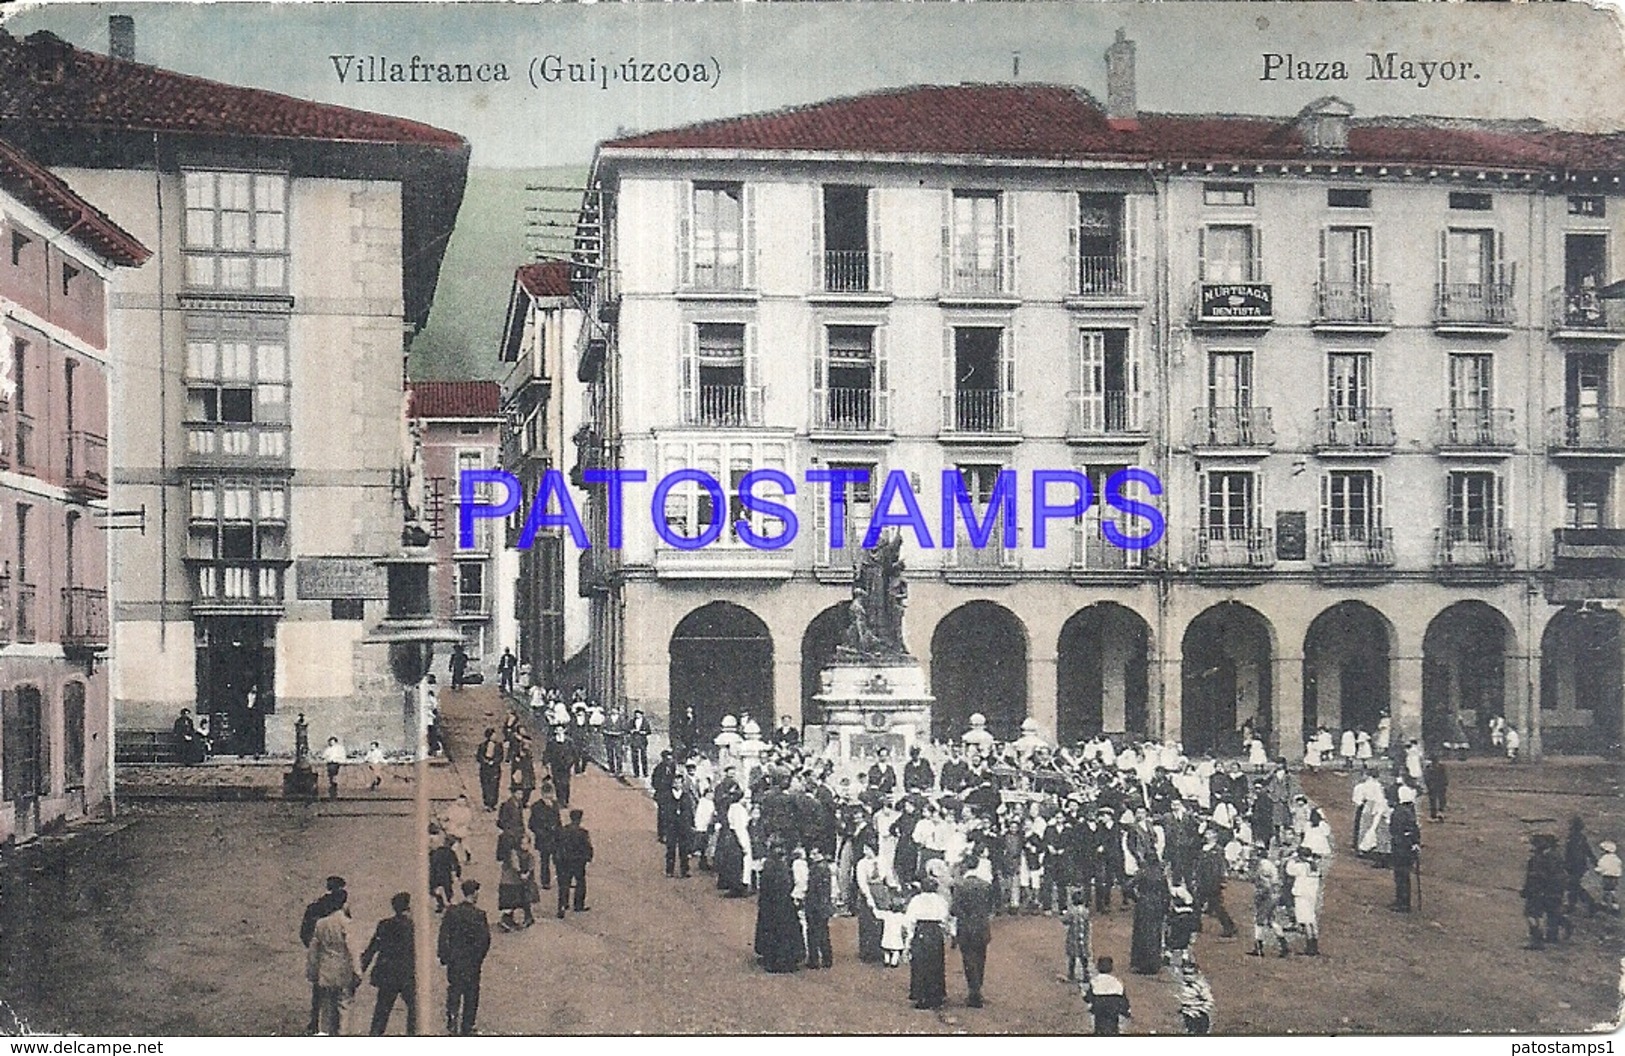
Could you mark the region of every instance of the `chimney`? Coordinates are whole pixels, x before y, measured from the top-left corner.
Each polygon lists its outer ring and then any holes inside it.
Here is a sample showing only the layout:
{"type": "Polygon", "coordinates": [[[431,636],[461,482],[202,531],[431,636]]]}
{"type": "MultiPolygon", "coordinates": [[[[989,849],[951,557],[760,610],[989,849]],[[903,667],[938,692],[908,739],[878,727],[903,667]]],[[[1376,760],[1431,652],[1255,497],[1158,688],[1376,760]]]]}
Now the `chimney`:
{"type": "Polygon", "coordinates": [[[135,24],[132,16],[124,15],[111,15],[109,19],[109,54],[112,58],[128,61],[135,61],[135,24]]]}
{"type": "Polygon", "coordinates": [[[1105,53],[1107,68],[1107,120],[1113,128],[1128,129],[1138,128],[1136,99],[1135,42],[1127,38],[1124,29],[1118,28],[1114,42],[1105,53]]]}

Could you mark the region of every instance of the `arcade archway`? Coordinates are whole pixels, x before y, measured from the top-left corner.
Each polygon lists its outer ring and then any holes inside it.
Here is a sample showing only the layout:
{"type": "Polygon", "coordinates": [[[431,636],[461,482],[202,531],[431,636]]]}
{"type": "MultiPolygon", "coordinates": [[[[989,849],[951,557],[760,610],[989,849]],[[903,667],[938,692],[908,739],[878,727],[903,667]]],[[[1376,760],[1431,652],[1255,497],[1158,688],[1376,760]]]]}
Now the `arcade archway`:
{"type": "Polygon", "coordinates": [[[1369,605],[1355,601],[1345,601],[1323,611],[1310,625],[1304,641],[1303,741],[1322,724],[1336,735],[1345,730],[1375,731],[1380,716],[1391,712],[1390,665],[1392,630],[1388,619],[1369,605]]]}
{"type": "Polygon", "coordinates": [[[753,717],[765,732],[774,726],[773,693],[773,645],[769,629],[752,611],[728,602],[713,602],[689,613],[676,627],[669,642],[669,682],[671,729],[676,740],[685,741],[691,734],[700,745],[708,744],[718,730],[722,716],[753,717]],[[685,717],[687,708],[693,708],[692,732],[685,717]]]}
{"type": "Polygon", "coordinates": [[[939,622],[932,636],[930,673],[933,704],[933,739],[956,741],[968,727],[971,714],[979,712],[986,717],[989,731],[1000,740],[1015,740],[1027,715],[1027,633],[1020,619],[1003,606],[987,601],[972,601],[953,610],[939,622]]]}
{"type": "Polygon", "coordinates": [[[1619,755],[1622,738],[1622,720],[1625,716],[1625,674],[1621,639],[1625,623],[1618,611],[1585,609],[1571,606],[1558,613],[1549,623],[1542,637],[1541,700],[1541,732],[1544,751],[1619,755]]]}
{"type": "Polygon", "coordinates": [[[1507,717],[1506,680],[1516,639],[1507,617],[1485,602],[1470,600],[1455,603],[1440,612],[1428,625],[1423,644],[1423,744],[1430,751],[1447,742],[1458,742],[1463,731],[1474,747],[1489,746],[1488,726],[1492,717],[1507,717]]]}
{"type": "Polygon", "coordinates": [[[1183,637],[1181,728],[1182,743],[1188,753],[1240,754],[1243,728],[1250,726],[1266,744],[1272,744],[1273,720],[1273,631],[1267,619],[1251,607],[1232,601],[1210,607],[1192,621],[1183,637]]]}
{"type": "Polygon", "coordinates": [[[820,675],[833,661],[850,622],[850,606],[844,603],[831,606],[817,615],[808,625],[801,642],[801,715],[803,724],[821,724],[823,720],[822,706],[813,699],[821,690],[820,675]]]}
{"type": "Polygon", "coordinates": [[[1149,688],[1148,684],[1150,628],[1139,614],[1119,604],[1104,602],[1074,612],[1062,628],[1057,645],[1057,732],[1059,744],[1072,744],[1102,732],[1143,736],[1147,733],[1149,688]]]}

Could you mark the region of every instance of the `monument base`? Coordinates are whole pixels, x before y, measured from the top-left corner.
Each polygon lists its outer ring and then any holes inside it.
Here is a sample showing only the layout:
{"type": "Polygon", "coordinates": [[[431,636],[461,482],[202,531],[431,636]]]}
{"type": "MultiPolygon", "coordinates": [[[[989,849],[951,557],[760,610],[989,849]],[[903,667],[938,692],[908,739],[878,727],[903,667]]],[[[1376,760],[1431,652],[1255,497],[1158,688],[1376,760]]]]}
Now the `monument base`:
{"type": "Polygon", "coordinates": [[[821,691],[813,699],[822,706],[825,753],[848,771],[868,769],[882,747],[888,748],[899,768],[910,747],[931,742],[931,706],[935,700],[928,690],[923,669],[909,657],[893,661],[839,662],[821,671],[821,691]]]}

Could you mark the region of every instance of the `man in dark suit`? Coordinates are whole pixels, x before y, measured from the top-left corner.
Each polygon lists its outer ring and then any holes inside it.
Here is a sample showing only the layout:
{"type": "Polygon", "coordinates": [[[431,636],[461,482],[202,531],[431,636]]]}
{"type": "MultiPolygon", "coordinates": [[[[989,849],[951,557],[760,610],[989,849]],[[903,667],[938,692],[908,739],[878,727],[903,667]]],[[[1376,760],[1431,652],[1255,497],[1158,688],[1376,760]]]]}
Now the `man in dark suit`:
{"type": "Polygon", "coordinates": [[[648,775],[649,767],[647,750],[649,737],[652,732],[651,725],[641,709],[636,709],[632,713],[627,726],[627,736],[633,778],[641,778],[648,775]]]}
{"type": "Polygon", "coordinates": [[[579,808],[569,811],[569,823],[560,831],[556,853],[558,869],[558,887],[557,918],[563,919],[571,890],[574,888],[573,911],[580,912],[590,909],[585,903],[587,887],[587,866],[594,856],[589,832],[581,824],[584,814],[579,808]]]}
{"type": "Polygon", "coordinates": [[[668,878],[677,875],[684,879],[690,876],[690,857],[694,850],[695,835],[693,831],[698,803],[698,798],[694,775],[697,768],[690,764],[686,771],[674,775],[670,788],[662,793],[661,809],[665,814],[666,847],[665,874],[668,878]]]}
{"type": "Polygon", "coordinates": [[[978,1008],[983,1006],[982,988],[985,969],[987,948],[990,941],[990,923],[995,897],[992,885],[972,871],[954,884],[951,911],[957,922],[956,940],[961,953],[963,968],[968,990],[968,1007],[978,1008]]]}
{"type": "Polygon", "coordinates": [[[448,1034],[472,1035],[475,1031],[483,961],[489,951],[491,936],[487,915],[476,904],[480,883],[469,878],[460,884],[464,900],[448,909],[443,919],[438,939],[438,955],[447,972],[446,1028],[448,1034]]]}
{"type": "Polygon", "coordinates": [[[407,1035],[416,1035],[417,1016],[414,984],[415,978],[412,919],[409,914],[410,895],[404,891],[392,897],[391,904],[394,915],[379,922],[372,938],[362,955],[361,964],[363,973],[372,966],[371,981],[378,991],[369,1034],[376,1036],[384,1034],[397,997],[403,999],[407,1012],[407,1035]]]}
{"type": "Polygon", "coordinates": [[[657,807],[657,842],[668,843],[676,816],[676,802],[670,794],[678,771],[670,749],[664,749],[651,775],[651,786],[657,807]]]}
{"type": "Polygon", "coordinates": [[[877,759],[868,772],[869,788],[889,799],[898,784],[897,771],[890,761],[890,752],[888,748],[883,747],[878,750],[877,759]]]}
{"type": "Polygon", "coordinates": [[[531,805],[528,826],[533,836],[539,876],[540,888],[551,888],[552,864],[557,844],[558,835],[562,828],[556,804],[545,796],[538,799],[531,805]]]}
{"type": "MultiPolygon", "coordinates": [[[[300,938],[303,945],[308,948],[312,941],[317,922],[343,906],[347,900],[345,878],[330,875],[326,880],[324,894],[308,904],[304,912],[300,929],[300,938]]],[[[312,988],[311,1007],[307,1033],[312,1035],[318,1032],[319,996],[317,988],[313,983],[312,988]]]]}
{"type": "Polygon", "coordinates": [[[497,824],[499,832],[513,837],[516,841],[526,829],[527,820],[524,791],[521,787],[516,786],[511,789],[510,797],[502,802],[498,813],[497,824]]]}
{"type": "Polygon", "coordinates": [[[935,775],[930,762],[921,757],[921,750],[919,746],[915,746],[910,749],[910,757],[904,768],[902,776],[903,786],[906,792],[926,792],[931,790],[935,783],[935,775]]]}

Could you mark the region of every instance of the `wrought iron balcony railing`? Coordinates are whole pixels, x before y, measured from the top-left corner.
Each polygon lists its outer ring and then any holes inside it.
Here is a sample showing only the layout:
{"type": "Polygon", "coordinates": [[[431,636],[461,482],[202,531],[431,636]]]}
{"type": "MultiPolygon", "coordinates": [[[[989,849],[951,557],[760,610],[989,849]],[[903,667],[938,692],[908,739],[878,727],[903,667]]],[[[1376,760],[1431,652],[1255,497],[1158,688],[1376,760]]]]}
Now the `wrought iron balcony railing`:
{"type": "Polygon", "coordinates": [[[1192,447],[1246,448],[1273,446],[1276,440],[1271,407],[1207,407],[1195,409],[1192,413],[1192,424],[1189,441],[1192,447]]]}
{"type": "Polygon", "coordinates": [[[1467,408],[1457,407],[1437,410],[1433,438],[1435,447],[1476,450],[1513,448],[1516,443],[1513,408],[1467,408]]]}
{"type": "Polygon", "coordinates": [[[1548,413],[1548,440],[1551,451],[1571,453],[1606,453],[1625,452],[1625,407],[1609,406],[1553,408],[1548,413]]]}
{"type": "Polygon", "coordinates": [[[1394,565],[1393,534],[1390,528],[1346,526],[1319,530],[1315,533],[1315,565],[1327,568],[1388,568],[1394,565]]]}
{"type": "Polygon", "coordinates": [[[1514,282],[1482,282],[1437,284],[1436,291],[1434,321],[1436,326],[1464,325],[1511,326],[1517,321],[1514,299],[1514,282]]]}
{"type": "Polygon", "coordinates": [[[63,645],[85,648],[105,648],[108,643],[108,618],[107,593],[104,589],[76,586],[69,586],[62,589],[63,609],[63,645]]]}
{"type": "Polygon", "coordinates": [[[1244,528],[1210,527],[1196,530],[1193,548],[1194,565],[1199,569],[1256,569],[1272,567],[1276,561],[1276,550],[1273,530],[1265,528],[1244,528]]]}
{"type": "Polygon", "coordinates": [[[1318,408],[1315,413],[1315,450],[1357,450],[1390,449],[1397,444],[1392,409],[1384,407],[1337,407],[1333,408],[1318,408]]]}
{"type": "Polygon", "coordinates": [[[1461,568],[1511,568],[1514,562],[1512,532],[1507,529],[1482,526],[1453,526],[1435,529],[1435,566],[1440,569],[1461,568]]]}
{"type": "Polygon", "coordinates": [[[1313,320],[1316,324],[1388,326],[1394,321],[1389,284],[1338,282],[1321,282],[1314,285],[1314,311],[1313,320]]]}

